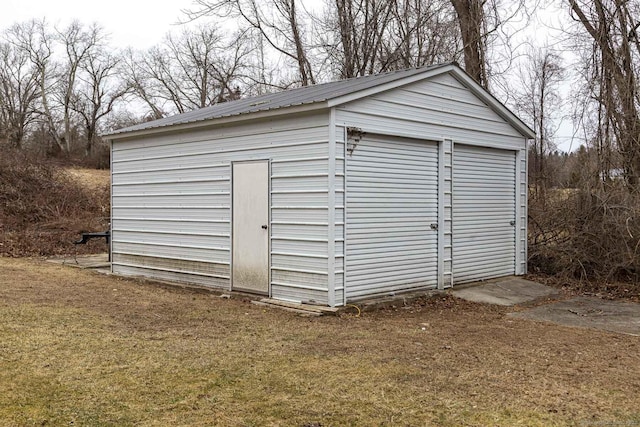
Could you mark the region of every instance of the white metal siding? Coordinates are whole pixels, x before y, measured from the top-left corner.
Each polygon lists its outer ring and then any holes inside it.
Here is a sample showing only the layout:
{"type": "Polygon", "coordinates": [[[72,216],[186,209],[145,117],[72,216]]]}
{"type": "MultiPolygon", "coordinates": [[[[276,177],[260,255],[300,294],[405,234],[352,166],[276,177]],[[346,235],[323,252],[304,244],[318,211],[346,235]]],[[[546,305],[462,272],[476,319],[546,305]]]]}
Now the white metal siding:
{"type": "Polygon", "coordinates": [[[226,288],[230,287],[231,199],[231,160],[271,159],[271,225],[270,229],[271,289],[273,297],[292,301],[311,300],[327,304],[328,187],[328,113],[324,113],[282,119],[245,122],[241,125],[226,125],[211,129],[159,135],[114,142],[112,154],[112,221],[113,271],[122,274],[141,275],[161,279],[187,282],[226,288]]]}
{"type": "Polygon", "coordinates": [[[453,155],[453,141],[446,139],[439,144],[438,177],[438,216],[439,220],[438,239],[438,247],[439,261],[438,268],[439,272],[438,285],[440,289],[448,288],[453,285],[452,258],[452,209],[453,155]]]}
{"type": "Polygon", "coordinates": [[[437,286],[437,232],[429,226],[438,223],[437,200],[438,145],[431,142],[367,135],[355,145],[352,141],[348,141],[346,163],[347,170],[346,199],[346,270],[347,274],[346,293],[347,300],[413,289],[437,286]]]}
{"type": "Polygon", "coordinates": [[[445,74],[348,103],[336,109],[336,121],[345,125],[361,127],[366,132],[438,141],[445,139],[451,139],[458,143],[516,150],[525,148],[525,140],[520,133],[450,74],[445,74]]]}
{"type": "Polygon", "coordinates": [[[346,245],[345,240],[346,220],[345,195],[347,178],[345,169],[346,141],[346,128],[339,126],[334,126],[335,130],[334,137],[336,142],[335,173],[335,185],[334,189],[335,193],[335,251],[335,299],[336,305],[344,305],[346,302],[344,288],[345,290],[345,249],[346,245]]]}
{"type": "Polygon", "coordinates": [[[514,151],[490,149],[456,144],[454,148],[453,163],[453,269],[454,283],[463,283],[514,274],[516,250],[515,233],[516,227],[509,222],[516,220],[516,156],[514,151]]]}
{"type": "Polygon", "coordinates": [[[527,233],[528,217],[528,184],[527,149],[522,149],[516,161],[519,161],[518,188],[519,201],[518,206],[519,212],[517,220],[518,234],[518,248],[519,254],[516,274],[522,275],[527,273],[527,259],[528,255],[527,250],[528,237],[527,233]]]}

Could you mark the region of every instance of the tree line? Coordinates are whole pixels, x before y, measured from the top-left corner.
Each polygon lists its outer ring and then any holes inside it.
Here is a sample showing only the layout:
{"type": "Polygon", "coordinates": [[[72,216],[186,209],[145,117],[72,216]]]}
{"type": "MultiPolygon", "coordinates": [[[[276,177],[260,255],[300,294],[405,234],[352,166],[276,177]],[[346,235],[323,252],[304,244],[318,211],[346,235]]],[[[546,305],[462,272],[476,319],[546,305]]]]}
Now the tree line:
{"type": "Polygon", "coordinates": [[[44,19],[17,23],[3,30],[0,36],[0,142],[17,149],[34,148],[51,155],[82,154],[89,157],[99,145],[101,132],[124,125],[171,115],[243,97],[332,80],[450,61],[464,62],[467,71],[486,88],[489,84],[491,68],[486,56],[499,26],[525,5],[519,4],[500,14],[499,0],[338,0],[328,2],[322,10],[310,10],[299,0],[198,0],[192,9],[184,11],[184,20],[191,23],[169,34],[155,46],[147,50],[119,49],[110,44],[107,30],[97,25],[74,21],[65,26],[52,25],[44,19]],[[235,22],[234,28],[225,27],[224,22],[235,22]]]}

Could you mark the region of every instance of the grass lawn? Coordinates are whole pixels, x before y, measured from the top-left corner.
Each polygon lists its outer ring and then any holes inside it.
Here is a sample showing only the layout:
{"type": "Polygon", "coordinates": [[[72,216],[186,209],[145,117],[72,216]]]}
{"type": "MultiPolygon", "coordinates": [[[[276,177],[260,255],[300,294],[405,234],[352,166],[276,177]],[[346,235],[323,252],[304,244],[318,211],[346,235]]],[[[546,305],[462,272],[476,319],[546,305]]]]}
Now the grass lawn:
{"type": "Polygon", "coordinates": [[[510,309],[463,302],[446,295],[392,310],[334,317],[304,318],[277,310],[267,310],[240,299],[222,299],[215,295],[100,275],[38,261],[0,258],[0,425],[160,425],[333,426],[340,425],[537,426],[564,425],[640,425],[640,338],[514,319],[504,316],[510,309]]]}

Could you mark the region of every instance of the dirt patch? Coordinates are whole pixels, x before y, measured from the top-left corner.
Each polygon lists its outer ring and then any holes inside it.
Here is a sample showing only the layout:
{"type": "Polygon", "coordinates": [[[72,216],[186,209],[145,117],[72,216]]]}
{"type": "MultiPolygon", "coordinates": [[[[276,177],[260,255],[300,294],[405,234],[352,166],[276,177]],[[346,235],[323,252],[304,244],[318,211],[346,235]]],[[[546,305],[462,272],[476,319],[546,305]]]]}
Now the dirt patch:
{"type": "Polygon", "coordinates": [[[356,316],[349,312],[337,317],[302,318],[290,313],[260,308],[242,299],[224,299],[212,294],[164,287],[36,261],[0,258],[0,425],[208,425],[369,425],[510,426],[589,425],[585,422],[640,422],[640,338],[516,319],[505,316],[513,309],[467,302],[445,295],[356,316]]]}

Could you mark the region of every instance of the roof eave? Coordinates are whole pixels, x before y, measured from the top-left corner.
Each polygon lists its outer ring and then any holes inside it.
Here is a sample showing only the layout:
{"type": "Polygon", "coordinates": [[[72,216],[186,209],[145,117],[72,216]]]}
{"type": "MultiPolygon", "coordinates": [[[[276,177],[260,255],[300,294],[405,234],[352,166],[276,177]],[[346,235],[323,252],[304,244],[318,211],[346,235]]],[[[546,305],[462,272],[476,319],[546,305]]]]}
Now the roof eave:
{"type": "Polygon", "coordinates": [[[313,103],[301,104],[282,108],[252,112],[213,118],[185,123],[181,123],[144,129],[123,132],[109,133],[102,135],[106,140],[110,141],[147,136],[152,135],[170,132],[176,132],[188,130],[192,130],[248,120],[256,120],[288,114],[296,114],[320,110],[328,108],[327,101],[313,103]]]}

